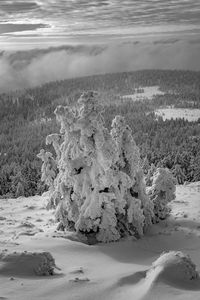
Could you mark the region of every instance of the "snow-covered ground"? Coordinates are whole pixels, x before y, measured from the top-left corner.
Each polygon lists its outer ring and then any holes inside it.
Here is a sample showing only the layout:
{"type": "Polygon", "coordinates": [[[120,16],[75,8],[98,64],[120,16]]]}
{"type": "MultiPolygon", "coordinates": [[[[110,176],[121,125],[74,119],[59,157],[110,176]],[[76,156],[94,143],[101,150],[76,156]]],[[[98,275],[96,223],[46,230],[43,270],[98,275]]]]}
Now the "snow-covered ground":
{"type": "Polygon", "coordinates": [[[145,91],[142,93],[137,93],[129,95],[125,95],[121,97],[124,99],[130,99],[134,101],[141,100],[145,99],[152,100],[152,98],[156,95],[162,95],[165,93],[159,90],[159,86],[150,86],[148,87],[143,87],[141,88],[145,91]]]}
{"type": "Polygon", "coordinates": [[[161,116],[164,120],[169,119],[183,118],[188,120],[189,121],[195,121],[199,119],[200,117],[200,109],[192,109],[180,108],[176,108],[166,107],[168,108],[164,108],[156,110],[155,113],[157,116],[161,116]]]}
{"type": "Polygon", "coordinates": [[[146,272],[163,251],[180,250],[189,255],[199,270],[200,268],[200,183],[191,184],[177,187],[177,196],[171,205],[172,211],[169,218],[157,225],[152,226],[145,237],[139,240],[130,239],[108,244],[101,244],[90,246],[74,240],[72,235],[55,231],[56,225],[53,218],[53,212],[45,209],[45,197],[36,197],[0,200],[0,249],[5,253],[15,254],[7,263],[0,258],[0,299],[7,299],[24,300],[28,299],[47,300],[61,299],[66,300],[73,300],[77,299],[84,300],[127,300],[132,299],[137,300],[144,299],[153,300],[157,299],[192,300],[200,300],[200,280],[186,284],[180,283],[179,272],[169,280],[161,276],[162,268],[151,268],[151,272],[146,272]],[[23,260],[14,263],[14,257],[19,253],[23,253],[28,250],[32,252],[49,251],[55,259],[56,265],[62,270],[56,270],[57,275],[46,277],[36,276],[28,267],[29,260],[23,260]]]}

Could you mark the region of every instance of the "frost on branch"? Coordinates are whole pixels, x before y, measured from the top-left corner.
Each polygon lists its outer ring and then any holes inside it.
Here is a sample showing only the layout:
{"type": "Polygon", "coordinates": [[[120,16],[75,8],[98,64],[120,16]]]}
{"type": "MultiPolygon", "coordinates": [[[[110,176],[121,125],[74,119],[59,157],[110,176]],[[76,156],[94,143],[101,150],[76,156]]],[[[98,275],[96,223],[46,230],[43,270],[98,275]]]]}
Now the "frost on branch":
{"type": "Polygon", "coordinates": [[[122,236],[132,235],[136,237],[141,237],[148,226],[151,225],[154,218],[153,203],[146,193],[146,188],[143,173],[140,166],[140,157],[139,150],[133,139],[131,129],[126,123],[124,118],[120,116],[116,116],[112,123],[112,128],[110,133],[104,126],[104,121],[102,115],[102,108],[99,104],[97,93],[91,91],[83,94],[78,101],[75,107],[63,106],[58,106],[55,112],[58,121],[61,125],[60,134],[53,134],[47,137],[46,143],[52,143],[56,154],[56,159],[48,152],[42,151],[39,155],[43,161],[43,180],[49,184],[50,188],[50,206],[56,208],[56,217],[59,222],[59,228],[66,230],[72,230],[93,238],[101,242],[107,242],[119,240],[122,236]]]}
{"type": "Polygon", "coordinates": [[[153,181],[152,186],[149,190],[150,199],[153,201],[154,205],[154,211],[155,215],[154,222],[158,222],[161,219],[165,219],[171,209],[166,205],[170,202],[175,199],[176,181],[176,180],[171,173],[167,168],[158,168],[154,174],[153,177],[153,181]]]}

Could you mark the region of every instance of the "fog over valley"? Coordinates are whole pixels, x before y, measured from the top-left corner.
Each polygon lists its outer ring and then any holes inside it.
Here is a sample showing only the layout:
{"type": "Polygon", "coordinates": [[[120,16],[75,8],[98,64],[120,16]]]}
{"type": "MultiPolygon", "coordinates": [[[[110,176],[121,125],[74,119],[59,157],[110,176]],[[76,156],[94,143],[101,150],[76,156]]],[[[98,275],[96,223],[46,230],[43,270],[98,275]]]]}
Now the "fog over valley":
{"type": "Polygon", "coordinates": [[[183,40],[175,38],[159,38],[152,40],[140,40],[125,41],[120,43],[98,44],[93,45],[89,44],[81,45],[68,45],[38,49],[11,51],[5,50],[0,53],[0,92],[6,92],[12,90],[30,88],[51,81],[76,77],[80,77],[88,75],[127,71],[131,71],[143,69],[177,69],[200,70],[200,63],[199,59],[200,47],[200,41],[197,39],[185,39],[183,40]]]}

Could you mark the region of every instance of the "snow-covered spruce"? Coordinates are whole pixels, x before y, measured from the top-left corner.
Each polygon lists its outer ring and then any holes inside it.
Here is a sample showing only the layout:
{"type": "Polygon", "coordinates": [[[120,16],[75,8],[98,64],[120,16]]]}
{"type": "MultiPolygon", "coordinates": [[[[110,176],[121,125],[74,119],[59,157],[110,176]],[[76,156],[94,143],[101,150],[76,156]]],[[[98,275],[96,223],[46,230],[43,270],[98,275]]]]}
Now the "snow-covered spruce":
{"type": "Polygon", "coordinates": [[[167,204],[173,200],[175,199],[176,181],[176,180],[171,173],[167,168],[158,168],[154,174],[152,178],[153,181],[148,193],[150,197],[154,204],[154,222],[158,222],[161,219],[165,219],[169,213],[170,212],[170,208],[167,204]]]}
{"type": "Polygon", "coordinates": [[[156,166],[153,164],[151,164],[150,168],[149,168],[147,173],[145,177],[145,180],[146,186],[152,186],[153,178],[153,176],[156,171],[156,166]]]}
{"type": "Polygon", "coordinates": [[[43,159],[42,175],[44,181],[50,186],[50,206],[56,208],[56,217],[59,222],[59,228],[76,231],[101,242],[107,242],[119,240],[123,236],[131,235],[137,237],[141,237],[148,226],[151,225],[154,218],[154,206],[153,202],[146,193],[146,188],[140,160],[139,150],[133,139],[130,127],[126,123],[124,118],[120,116],[116,116],[112,123],[112,128],[110,133],[104,126],[104,121],[102,115],[102,108],[99,104],[97,93],[91,91],[83,94],[78,101],[75,107],[63,106],[58,106],[55,111],[56,117],[58,121],[61,125],[60,134],[55,134],[48,136],[46,141],[53,144],[57,157],[55,158],[47,152],[46,156],[43,149],[39,155],[43,159]]]}

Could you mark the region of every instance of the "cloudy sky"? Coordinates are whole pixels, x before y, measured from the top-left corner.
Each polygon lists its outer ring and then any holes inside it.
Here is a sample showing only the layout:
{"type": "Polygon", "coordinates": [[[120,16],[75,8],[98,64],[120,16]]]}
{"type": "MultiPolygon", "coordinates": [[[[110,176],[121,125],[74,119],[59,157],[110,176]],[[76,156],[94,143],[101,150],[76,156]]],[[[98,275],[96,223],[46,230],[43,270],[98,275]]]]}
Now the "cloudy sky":
{"type": "Polygon", "coordinates": [[[142,69],[182,69],[200,71],[200,0],[0,0],[0,93],[6,91],[27,88],[54,80],[111,72],[132,71],[142,69]]]}
{"type": "Polygon", "coordinates": [[[92,42],[101,42],[107,40],[115,40],[129,38],[134,38],[155,37],[160,35],[165,36],[184,36],[188,35],[198,37],[200,30],[200,0],[0,0],[0,44],[2,48],[18,46],[44,45],[69,43],[92,42]]]}

